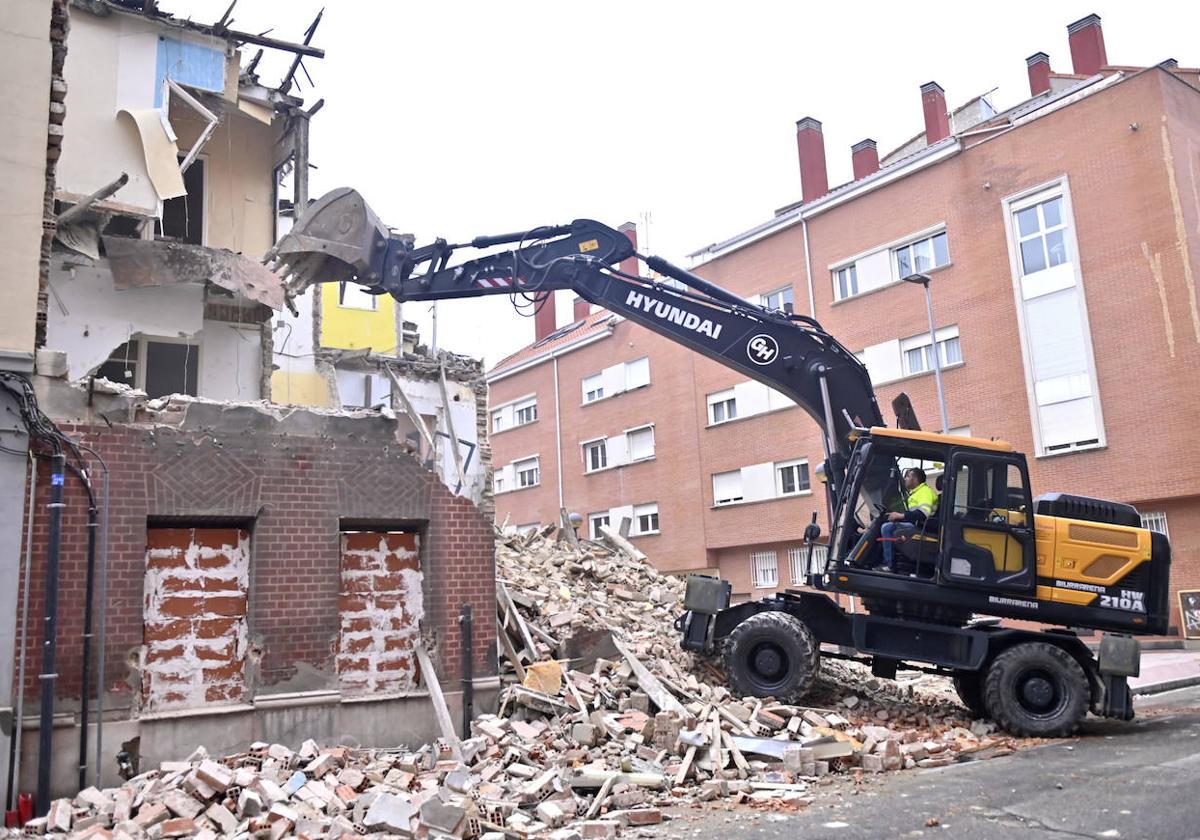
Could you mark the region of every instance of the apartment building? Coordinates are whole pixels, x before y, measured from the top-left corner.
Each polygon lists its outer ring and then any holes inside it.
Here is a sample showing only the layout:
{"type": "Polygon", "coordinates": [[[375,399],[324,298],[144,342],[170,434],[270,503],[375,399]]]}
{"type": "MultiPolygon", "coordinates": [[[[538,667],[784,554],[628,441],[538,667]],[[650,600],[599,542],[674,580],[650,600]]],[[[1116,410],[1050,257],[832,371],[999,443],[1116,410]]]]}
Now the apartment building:
{"type": "MultiPolygon", "coordinates": [[[[812,315],[866,363],[884,412],[900,391],[909,394],[925,429],[940,427],[932,353],[941,361],[950,432],[1006,439],[1028,455],[1035,493],[1059,490],[1136,504],[1147,526],[1170,534],[1174,551],[1173,591],[1200,585],[1200,473],[1187,436],[1191,402],[1200,390],[1200,333],[1195,272],[1200,262],[1200,73],[1169,60],[1148,69],[1109,63],[1099,17],[1091,15],[1067,27],[1072,72],[1056,72],[1044,51],[1028,57],[1029,97],[1002,111],[985,95],[951,109],[941,86],[932,81],[913,93],[925,128],[910,141],[882,156],[870,138],[851,147],[854,181],[829,189],[821,122],[808,116],[796,123],[801,199],[755,227],[695,252],[693,271],[748,299],[812,315]],[[931,339],[922,289],[901,279],[916,270],[931,276],[937,347],[931,339]]],[[[496,495],[498,519],[516,527],[557,520],[559,505],[593,518],[634,514],[633,538],[665,572],[708,569],[730,580],[737,597],[758,597],[799,581],[802,531],[814,512],[825,531],[825,498],[815,474],[823,452],[817,428],[803,412],[765,387],[606,313],[577,313],[576,322],[553,332],[543,323],[535,342],[490,371],[495,465],[513,465],[496,495]],[[653,427],[653,458],[630,459],[629,434],[653,427]],[[593,440],[625,436],[603,469],[593,440]],[[617,366],[624,365],[626,389],[612,396],[607,383],[621,384],[617,366]],[[656,504],[658,517],[643,537],[640,523],[656,504]],[[589,383],[603,383],[601,399],[589,399],[589,383]]]]}

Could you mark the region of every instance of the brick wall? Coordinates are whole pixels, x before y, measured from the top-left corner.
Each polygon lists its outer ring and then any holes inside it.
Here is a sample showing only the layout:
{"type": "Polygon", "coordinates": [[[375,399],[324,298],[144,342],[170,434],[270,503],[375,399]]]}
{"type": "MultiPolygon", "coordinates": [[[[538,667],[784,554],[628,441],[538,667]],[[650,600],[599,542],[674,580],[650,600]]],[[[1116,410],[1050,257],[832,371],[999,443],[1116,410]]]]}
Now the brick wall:
{"type": "Polygon", "coordinates": [[[150,528],[147,533],[146,570],[144,580],[144,646],[142,650],[142,704],[148,712],[242,701],[245,695],[245,670],[247,646],[247,607],[249,556],[249,532],[234,528],[150,528]]]}
{"type": "Polygon", "coordinates": [[[343,694],[365,695],[414,689],[418,680],[414,649],[419,636],[418,623],[423,616],[422,585],[418,556],[418,534],[398,532],[351,532],[342,534],[341,589],[339,595],[341,622],[338,646],[337,669],[343,694]]]}
{"type": "MultiPolygon", "coordinates": [[[[963,364],[943,372],[950,426],[970,426],[973,435],[1006,439],[1027,455],[1034,493],[1061,491],[1133,503],[1141,509],[1167,511],[1174,551],[1172,589],[1200,587],[1200,546],[1194,533],[1200,514],[1200,460],[1193,442],[1194,396],[1200,392],[1200,313],[1194,296],[1200,272],[1200,91],[1155,68],[1007,132],[964,139],[965,151],[814,216],[807,224],[816,318],[851,351],[926,331],[925,300],[919,288],[901,282],[835,303],[829,266],[938,224],[946,224],[951,263],[932,274],[937,323],[959,326],[963,364]],[[1005,218],[1005,199],[1066,177],[1107,446],[1047,457],[1036,457],[1005,218]]],[[[824,459],[818,427],[805,412],[793,408],[708,427],[706,396],[746,380],[740,373],[674,345],[675,355],[656,348],[666,340],[626,321],[612,335],[559,358],[565,499],[569,507],[585,512],[630,503],[659,500],[663,536],[642,538],[644,551],[664,571],[698,567],[703,550],[740,591],[750,592],[750,551],[800,539],[813,511],[827,536],[825,495],[812,469],[824,459]],[[746,465],[806,456],[813,481],[813,495],[713,509],[711,475],[746,465]],[[656,461],[585,476],[577,442],[646,421],[656,422],[656,461]],[[612,363],[649,354],[653,385],[610,401],[579,407],[579,379],[612,363]]],[[[739,296],[762,294],[792,283],[797,312],[808,314],[804,229],[796,224],[693,269],[739,296]]],[[[891,423],[890,400],[904,390],[927,428],[939,425],[934,376],[925,373],[877,387],[878,402],[891,423]]],[[[543,487],[499,496],[500,517],[511,510],[513,523],[550,520],[551,472],[543,465],[543,487]]],[[[540,405],[554,396],[548,362],[493,384],[493,399],[537,390],[540,405]]],[[[496,437],[498,463],[519,439],[521,455],[554,451],[554,424],[539,424],[496,437]]]]}
{"type": "MultiPolygon", "coordinates": [[[[297,411],[276,416],[254,407],[191,403],[179,424],[61,424],[63,431],[99,451],[111,467],[107,661],[106,686],[131,698],[139,689],[138,661],[143,643],[143,604],[148,525],[235,525],[249,530],[246,696],[279,691],[338,687],[336,658],[342,626],[338,603],[343,584],[340,539],[348,521],[359,527],[402,527],[420,534],[424,625],[437,644],[432,656],[444,680],[456,679],[461,673],[462,642],[457,620],[462,603],[472,603],[475,623],[474,668],[477,675],[495,674],[494,646],[479,640],[494,639],[494,549],[491,524],[469,500],[454,496],[396,442],[394,424],[383,418],[348,418],[297,411]]],[[[77,482],[68,475],[62,536],[58,691],[62,698],[78,698],[84,589],[87,502],[77,482]]],[[[39,658],[46,536],[47,473],[42,469],[33,512],[35,517],[29,656],[34,664],[39,658]]],[[[29,671],[26,694],[36,696],[36,663],[29,671]]]]}

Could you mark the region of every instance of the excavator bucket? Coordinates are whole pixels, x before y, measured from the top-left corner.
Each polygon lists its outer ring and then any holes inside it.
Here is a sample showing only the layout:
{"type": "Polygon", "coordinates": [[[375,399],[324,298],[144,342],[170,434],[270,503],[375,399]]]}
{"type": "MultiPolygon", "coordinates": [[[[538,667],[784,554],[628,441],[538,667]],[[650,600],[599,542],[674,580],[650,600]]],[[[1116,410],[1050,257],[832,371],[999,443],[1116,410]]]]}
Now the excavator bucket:
{"type": "Polygon", "coordinates": [[[358,192],[349,188],[338,188],[326,194],[306,208],[288,233],[284,235],[263,260],[283,280],[289,299],[315,283],[353,281],[369,286],[377,284],[382,272],[389,232],[358,192]]]}

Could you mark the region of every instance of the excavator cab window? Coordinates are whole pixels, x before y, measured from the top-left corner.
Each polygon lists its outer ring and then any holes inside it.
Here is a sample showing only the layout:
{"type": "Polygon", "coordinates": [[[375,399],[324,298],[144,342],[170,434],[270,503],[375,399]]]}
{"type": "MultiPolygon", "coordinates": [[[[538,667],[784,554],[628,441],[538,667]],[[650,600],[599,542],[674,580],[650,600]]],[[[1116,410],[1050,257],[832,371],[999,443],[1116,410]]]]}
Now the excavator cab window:
{"type": "Polygon", "coordinates": [[[952,584],[1033,592],[1035,555],[1028,478],[1023,465],[1013,458],[969,451],[958,451],[952,458],[945,479],[945,498],[941,506],[943,537],[939,567],[943,580],[952,584]]]}

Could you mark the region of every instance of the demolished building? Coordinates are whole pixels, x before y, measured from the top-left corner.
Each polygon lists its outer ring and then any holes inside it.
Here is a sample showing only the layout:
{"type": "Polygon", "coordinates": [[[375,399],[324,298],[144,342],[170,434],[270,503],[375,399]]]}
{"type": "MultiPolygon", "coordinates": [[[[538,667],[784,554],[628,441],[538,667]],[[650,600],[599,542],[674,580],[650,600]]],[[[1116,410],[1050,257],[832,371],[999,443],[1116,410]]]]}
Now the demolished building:
{"type": "MultiPolygon", "coordinates": [[[[438,731],[426,692],[436,676],[451,707],[459,705],[467,656],[477,704],[487,704],[497,688],[494,645],[463,636],[459,612],[471,605],[479,639],[494,639],[494,554],[484,372],[476,360],[426,350],[394,311],[395,341],[340,347],[322,332],[322,301],[302,298],[290,315],[277,280],[259,263],[293,208],[307,205],[308,125],[317,110],[291,91],[300,58],[321,58],[310,27],[302,44],[174,18],[147,2],[22,0],[0,30],[4,45],[32,43],[21,72],[22,132],[37,134],[40,96],[42,142],[17,145],[22,172],[41,172],[44,192],[31,177],[2,187],[4,203],[40,220],[41,264],[30,224],[0,240],[14,267],[14,296],[36,285],[35,309],[17,309],[0,323],[3,368],[29,377],[39,410],[80,448],[76,475],[45,459],[6,459],[0,492],[5,548],[0,574],[13,583],[1,604],[0,671],[8,684],[0,699],[0,769],[9,793],[32,790],[47,757],[38,740],[52,725],[53,792],[119,782],[117,760],[155,762],[199,741],[223,751],[264,739],[290,742],[309,737],[366,744],[426,740],[438,731]],[[282,83],[260,78],[246,45],[285,51],[296,58],[282,83]],[[40,622],[56,613],[57,679],[45,681],[40,622]],[[290,394],[304,358],[329,390],[290,394]],[[53,687],[54,718],[36,715],[39,690],[53,687]],[[417,649],[428,650],[436,675],[417,667],[417,649]],[[57,563],[58,595],[47,585],[57,563]]],[[[26,443],[21,424],[7,419],[2,444],[19,453],[26,443]]]]}

